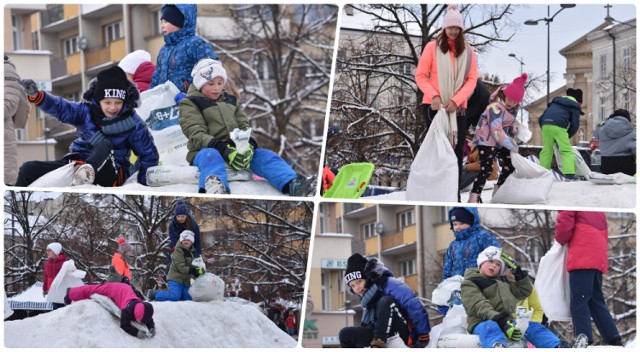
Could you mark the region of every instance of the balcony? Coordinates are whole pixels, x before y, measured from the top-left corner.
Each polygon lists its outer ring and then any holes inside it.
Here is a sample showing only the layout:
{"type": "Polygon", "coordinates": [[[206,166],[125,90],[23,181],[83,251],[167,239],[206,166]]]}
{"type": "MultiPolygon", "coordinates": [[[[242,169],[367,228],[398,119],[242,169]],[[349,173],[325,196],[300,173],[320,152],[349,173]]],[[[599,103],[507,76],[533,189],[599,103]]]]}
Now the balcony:
{"type": "Polygon", "coordinates": [[[405,283],[408,286],[415,292],[419,292],[418,287],[418,275],[416,274],[412,274],[414,275],[403,276],[403,279],[405,283]]]}
{"type": "Polygon", "coordinates": [[[43,32],[61,32],[77,28],[78,24],[78,5],[68,4],[70,5],[47,5],[47,9],[41,12],[41,23],[43,32]]]}
{"type": "Polygon", "coordinates": [[[394,254],[400,254],[403,248],[410,245],[415,245],[417,238],[417,227],[414,223],[413,225],[408,226],[399,231],[387,235],[383,235],[381,239],[381,248],[385,255],[394,254]]]}
{"type": "Polygon", "coordinates": [[[81,73],[82,70],[81,65],[81,54],[78,52],[67,56],[66,61],[66,71],[69,76],[81,73]]]}
{"type": "Polygon", "coordinates": [[[376,255],[379,251],[378,240],[378,236],[372,236],[374,237],[370,237],[365,240],[365,256],[371,256],[376,255]]]}
{"type": "Polygon", "coordinates": [[[92,50],[85,52],[85,64],[87,71],[94,67],[102,65],[106,63],[117,61],[121,60],[125,55],[125,40],[126,39],[122,38],[112,42],[106,47],[102,47],[92,50]]]}

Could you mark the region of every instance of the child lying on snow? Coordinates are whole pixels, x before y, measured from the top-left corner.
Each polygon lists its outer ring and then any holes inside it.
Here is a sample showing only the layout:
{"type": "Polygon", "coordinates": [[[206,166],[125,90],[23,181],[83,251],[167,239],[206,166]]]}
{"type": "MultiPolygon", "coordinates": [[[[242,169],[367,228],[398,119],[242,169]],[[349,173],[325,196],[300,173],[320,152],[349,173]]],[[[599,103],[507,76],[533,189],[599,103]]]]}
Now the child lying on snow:
{"type": "Polygon", "coordinates": [[[120,327],[126,332],[134,337],[143,338],[149,337],[145,333],[132,326],[130,322],[134,319],[138,322],[146,325],[150,332],[152,338],[156,332],[153,318],[154,310],[152,304],[147,302],[142,302],[136,295],[130,285],[123,283],[103,283],[105,284],[87,285],[68,289],[65,299],[64,297],[65,304],[70,304],[76,301],[90,299],[92,294],[99,294],[107,297],[114,301],[117,306],[121,309],[121,314],[120,327]]]}

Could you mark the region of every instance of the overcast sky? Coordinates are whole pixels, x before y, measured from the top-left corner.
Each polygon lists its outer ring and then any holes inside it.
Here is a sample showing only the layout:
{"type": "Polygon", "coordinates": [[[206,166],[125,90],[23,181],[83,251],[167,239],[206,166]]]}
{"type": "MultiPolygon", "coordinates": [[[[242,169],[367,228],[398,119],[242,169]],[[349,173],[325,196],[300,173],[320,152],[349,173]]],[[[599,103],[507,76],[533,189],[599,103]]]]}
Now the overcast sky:
{"type": "MultiPolygon", "coordinates": [[[[544,21],[540,21],[537,26],[523,25],[524,21],[531,19],[535,20],[547,17],[547,5],[526,5],[516,9],[512,17],[513,21],[523,24],[511,42],[500,45],[478,59],[480,70],[496,74],[505,81],[510,81],[520,74],[520,63],[508,54],[513,53],[525,63],[524,71],[538,75],[546,73],[547,48],[547,27],[544,21]]],[[[559,54],[560,50],[604,22],[606,11],[604,3],[588,2],[582,1],[573,8],[566,9],[559,13],[551,23],[550,62],[550,71],[552,75],[551,91],[560,87],[565,83],[563,75],[566,67],[566,59],[559,54]]],[[[629,20],[636,17],[636,5],[613,4],[609,14],[616,20],[621,21],[629,20]]],[[[552,4],[551,11],[551,16],[560,8],[560,4],[552,4]]],[[[540,95],[546,95],[546,88],[540,95]]]]}

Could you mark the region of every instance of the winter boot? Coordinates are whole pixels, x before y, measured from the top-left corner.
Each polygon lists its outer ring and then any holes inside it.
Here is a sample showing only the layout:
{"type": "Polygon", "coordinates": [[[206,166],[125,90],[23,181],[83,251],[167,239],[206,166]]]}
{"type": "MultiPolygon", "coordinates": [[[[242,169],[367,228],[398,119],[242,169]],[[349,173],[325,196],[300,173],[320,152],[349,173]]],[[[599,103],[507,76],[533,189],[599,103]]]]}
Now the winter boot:
{"type": "Polygon", "coordinates": [[[580,181],[581,179],[573,174],[567,174],[563,176],[565,177],[564,178],[565,182],[571,182],[580,181]]]}
{"type": "Polygon", "coordinates": [[[613,346],[624,346],[623,342],[622,341],[621,337],[617,337],[613,339],[606,342],[606,345],[613,346]]]}
{"type": "Polygon", "coordinates": [[[386,342],[383,340],[379,338],[374,338],[371,342],[370,348],[385,348],[386,346],[386,342]]]}
{"type": "Polygon", "coordinates": [[[467,203],[482,203],[482,201],[479,193],[477,193],[471,192],[468,200],[467,203]]]}
{"type": "Polygon", "coordinates": [[[506,348],[506,346],[501,342],[495,342],[492,347],[493,348],[506,348]]]}
{"type": "Polygon", "coordinates": [[[288,192],[290,196],[304,197],[309,196],[313,196],[316,190],[316,184],[317,178],[313,177],[307,178],[302,175],[299,175],[289,183],[288,186],[288,192]]]}
{"type": "Polygon", "coordinates": [[[587,335],[580,333],[576,338],[572,347],[575,348],[587,348],[589,344],[587,335]]]}
{"type": "Polygon", "coordinates": [[[205,189],[207,194],[230,194],[229,190],[225,187],[224,183],[216,176],[215,175],[211,175],[206,178],[205,183],[205,189]]]}
{"type": "Polygon", "coordinates": [[[95,172],[93,166],[85,163],[77,167],[74,173],[71,185],[74,186],[78,185],[93,184],[95,177],[95,172]]]}
{"type": "Polygon", "coordinates": [[[150,288],[147,292],[147,297],[148,301],[154,301],[155,299],[155,290],[151,289],[150,288]]]}

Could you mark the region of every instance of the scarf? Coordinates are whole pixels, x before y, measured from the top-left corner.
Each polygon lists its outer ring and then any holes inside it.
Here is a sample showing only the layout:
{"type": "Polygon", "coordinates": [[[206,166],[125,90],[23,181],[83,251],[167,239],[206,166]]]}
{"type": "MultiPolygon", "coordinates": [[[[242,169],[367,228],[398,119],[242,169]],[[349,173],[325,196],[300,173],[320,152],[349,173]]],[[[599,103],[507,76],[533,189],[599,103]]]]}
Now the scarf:
{"type": "Polygon", "coordinates": [[[375,318],[375,311],[374,307],[377,302],[382,296],[382,292],[379,286],[374,283],[364,294],[361,299],[361,306],[364,311],[363,316],[361,320],[361,325],[366,326],[373,323],[375,318]]]}
{"type": "MultiPolygon", "coordinates": [[[[454,58],[455,68],[453,64],[449,52],[444,53],[436,47],[436,60],[438,76],[438,85],[441,99],[444,105],[445,104],[450,101],[454,95],[462,86],[466,79],[466,69],[469,58],[468,52],[469,48],[465,45],[465,51],[460,55],[454,58]]],[[[457,125],[456,112],[447,113],[450,123],[450,129],[457,131],[457,125]]]]}
{"type": "Polygon", "coordinates": [[[99,105],[92,104],[91,109],[91,119],[99,130],[92,136],[89,142],[92,146],[96,146],[105,140],[107,136],[112,136],[130,131],[135,129],[135,122],[132,111],[125,111],[117,116],[110,118],[106,117],[99,105]]]}

